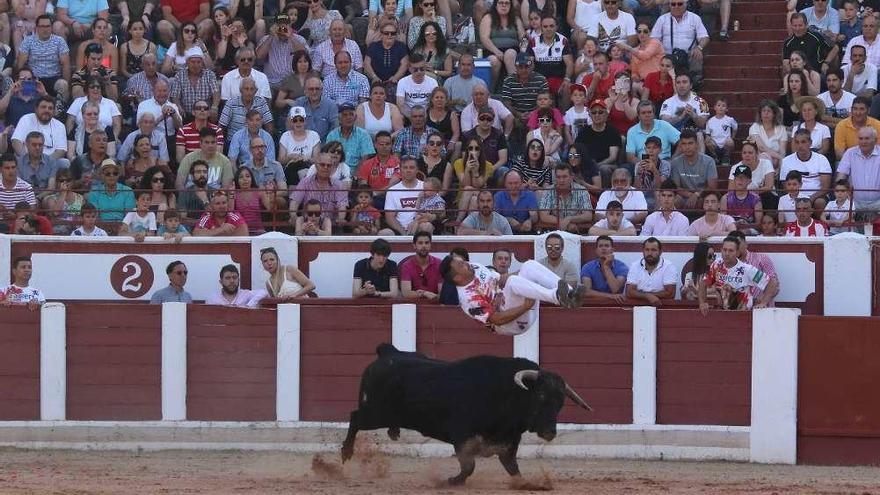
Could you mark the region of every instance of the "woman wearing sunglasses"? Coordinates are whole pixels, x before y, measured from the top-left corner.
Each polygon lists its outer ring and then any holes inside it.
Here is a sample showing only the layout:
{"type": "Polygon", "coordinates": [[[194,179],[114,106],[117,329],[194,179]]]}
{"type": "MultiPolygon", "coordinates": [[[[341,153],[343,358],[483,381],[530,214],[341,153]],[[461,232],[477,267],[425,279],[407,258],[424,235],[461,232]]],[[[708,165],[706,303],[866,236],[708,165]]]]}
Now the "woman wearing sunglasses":
{"type": "Polygon", "coordinates": [[[155,213],[157,217],[157,223],[164,224],[164,213],[169,210],[173,210],[177,208],[176,197],[173,191],[174,184],[173,175],[167,167],[154,166],[145,170],[141,176],[139,184],[135,189],[151,191],[151,197],[149,210],[155,213]]]}
{"type": "Polygon", "coordinates": [[[461,222],[471,211],[477,211],[477,196],[480,190],[484,189],[492,175],[492,164],[482,158],[482,147],[480,141],[475,138],[470,138],[465,144],[462,157],[456,160],[453,165],[459,184],[456,202],[459,211],[457,221],[461,222]]]}
{"type": "Polygon", "coordinates": [[[435,22],[440,28],[441,36],[445,37],[448,29],[446,19],[437,13],[437,2],[440,0],[422,0],[417,6],[416,11],[417,15],[410,19],[407,31],[407,44],[410,49],[414,48],[422,30],[422,26],[429,22],[435,22]]]}
{"type": "Polygon", "coordinates": [[[541,142],[544,148],[545,156],[554,162],[560,162],[560,152],[563,142],[563,137],[555,127],[553,116],[552,109],[542,108],[537,109],[538,121],[538,128],[528,133],[527,140],[537,140],[541,142]]]}
{"type": "Polygon", "coordinates": [[[664,55],[664,48],[659,40],[651,37],[651,28],[647,22],[640,22],[637,27],[638,46],[633,47],[623,41],[618,41],[616,46],[629,53],[630,61],[630,70],[636,91],[640,90],[642,81],[651,73],[660,70],[660,63],[664,55]]]}
{"type": "Polygon", "coordinates": [[[338,10],[330,10],[326,9],[322,0],[307,0],[308,8],[308,13],[307,18],[301,29],[304,32],[307,28],[309,32],[309,41],[313,47],[329,38],[330,25],[333,20],[343,20],[343,17],[338,10]]]}
{"type": "Polygon", "coordinates": [[[206,46],[203,41],[198,38],[198,29],[195,23],[191,22],[186,22],[182,26],[177,37],[176,41],[172,42],[165,55],[161,69],[161,72],[167,76],[172,77],[181,69],[186,68],[186,53],[191,48],[195,48],[202,51],[205,70],[213,70],[213,64],[212,59],[206,46]]]}
{"type": "MultiPolygon", "coordinates": [[[[381,31],[386,23],[390,23],[394,33],[392,36],[396,41],[406,42],[406,27],[410,18],[412,17],[412,7],[411,0],[381,0],[380,9],[374,10],[370,9],[368,26],[365,41],[368,46],[373,43],[382,41],[385,34],[381,31]]],[[[374,0],[369,2],[372,7],[374,0]]]]}
{"type": "Polygon", "coordinates": [[[416,43],[411,52],[422,54],[426,63],[426,70],[428,74],[442,84],[445,79],[453,74],[453,59],[447,47],[445,36],[443,36],[439,26],[436,22],[431,21],[423,24],[416,43]]]}
{"type": "Polygon", "coordinates": [[[545,149],[543,143],[537,139],[533,139],[528,142],[525,156],[521,156],[514,159],[511,169],[517,171],[522,178],[523,182],[529,190],[536,191],[540,195],[542,190],[552,185],[552,170],[545,155],[545,149]]]}
{"type": "Polygon", "coordinates": [[[389,21],[384,21],[380,28],[381,40],[369,44],[366,50],[364,58],[364,73],[373,84],[380,83],[384,86],[385,91],[396,95],[396,83],[408,74],[408,47],[397,38],[398,30],[396,23],[389,21]]]}
{"type": "Polygon", "coordinates": [[[428,138],[425,146],[422,155],[417,162],[417,166],[420,172],[427,178],[435,178],[439,180],[441,184],[439,193],[449,204],[454,179],[454,167],[449,162],[442,152],[445,141],[443,135],[436,133],[432,133],[428,138]]]}

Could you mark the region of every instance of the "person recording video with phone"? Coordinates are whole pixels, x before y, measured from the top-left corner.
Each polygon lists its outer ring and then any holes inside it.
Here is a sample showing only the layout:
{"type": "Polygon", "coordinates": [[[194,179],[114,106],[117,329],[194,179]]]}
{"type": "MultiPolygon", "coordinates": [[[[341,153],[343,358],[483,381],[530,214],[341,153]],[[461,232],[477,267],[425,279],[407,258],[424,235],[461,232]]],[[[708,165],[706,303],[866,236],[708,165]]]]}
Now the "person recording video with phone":
{"type": "Polygon", "coordinates": [[[37,79],[29,68],[25,67],[19,71],[18,78],[11,86],[11,90],[6,92],[0,100],[0,114],[4,114],[4,118],[6,122],[11,123],[17,122],[25,115],[35,112],[37,102],[40,96],[48,94],[42,82],[37,79]]]}

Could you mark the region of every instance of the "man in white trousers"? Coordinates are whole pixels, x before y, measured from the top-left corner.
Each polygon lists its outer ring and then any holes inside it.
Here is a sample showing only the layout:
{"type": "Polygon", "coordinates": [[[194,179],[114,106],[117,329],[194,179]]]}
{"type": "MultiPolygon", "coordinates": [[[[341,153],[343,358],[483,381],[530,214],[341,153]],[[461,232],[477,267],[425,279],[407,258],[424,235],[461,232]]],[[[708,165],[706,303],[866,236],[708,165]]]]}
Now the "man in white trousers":
{"type": "Polygon", "coordinates": [[[495,333],[502,335],[518,335],[524,333],[537,320],[540,301],[556,304],[568,308],[575,308],[581,305],[583,291],[581,285],[571,288],[564,280],[536,261],[530,260],[523,264],[516,275],[509,276],[505,283],[501,284],[501,275],[485,266],[467,261],[459,255],[450,254],[441,263],[441,273],[447,282],[456,285],[461,308],[470,317],[481,322],[495,333]]]}

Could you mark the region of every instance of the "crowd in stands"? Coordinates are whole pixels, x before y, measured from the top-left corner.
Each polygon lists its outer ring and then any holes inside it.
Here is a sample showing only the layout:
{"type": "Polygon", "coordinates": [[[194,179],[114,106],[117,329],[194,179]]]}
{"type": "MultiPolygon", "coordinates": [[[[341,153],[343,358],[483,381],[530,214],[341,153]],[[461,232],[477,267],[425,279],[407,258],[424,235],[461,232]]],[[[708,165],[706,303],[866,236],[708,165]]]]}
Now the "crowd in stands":
{"type": "Polygon", "coordinates": [[[724,42],[730,38],[730,0],[523,0],[311,1],[305,2],[138,0],[116,2],[75,0],[0,0],[0,53],[5,52],[0,95],[2,169],[0,230],[20,234],[161,236],[175,242],[186,236],[247,236],[278,229],[296,235],[449,233],[503,235],[561,230],[582,234],[621,235],[824,235],[860,228],[880,206],[879,120],[877,18],[867,2],[790,1],[789,38],[783,42],[779,99],[760,102],[753,124],[734,120],[723,97],[708,101],[698,94],[711,37],[724,42]],[[737,141],[738,128],[748,126],[748,140],[737,141]],[[706,14],[718,10],[718,23],[706,14]]]}

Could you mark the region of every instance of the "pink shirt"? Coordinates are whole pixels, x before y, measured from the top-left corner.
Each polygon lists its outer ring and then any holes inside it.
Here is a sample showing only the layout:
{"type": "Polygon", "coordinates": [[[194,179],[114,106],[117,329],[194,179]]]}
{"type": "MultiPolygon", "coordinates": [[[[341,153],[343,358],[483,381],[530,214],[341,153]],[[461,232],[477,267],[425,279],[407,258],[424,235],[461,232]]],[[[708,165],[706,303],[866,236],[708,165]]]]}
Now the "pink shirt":
{"type": "Polygon", "coordinates": [[[440,260],[433,256],[428,256],[428,265],[423,271],[417,262],[417,257],[413,255],[400,264],[399,269],[401,281],[410,281],[412,284],[412,290],[423,290],[439,294],[442,281],[442,277],[440,273],[440,260]]]}
{"type": "MultiPolygon", "coordinates": [[[[218,224],[211,213],[205,213],[201,218],[198,223],[199,228],[211,230],[212,229],[217,228],[222,224],[218,224]]],[[[225,222],[237,227],[241,225],[246,225],[246,222],[242,216],[236,212],[230,212],[226,214],[225,222]]]]}
{"type": "Polygon", "coordinates": [[[731,216],[724,214],[718,214],[718,217],[714,225],[708,225],[704,216],[699,218],[692,223],[688,229],[687,234],[694,236],[724,236],[736,229],[735,221],[731,216]]]}

